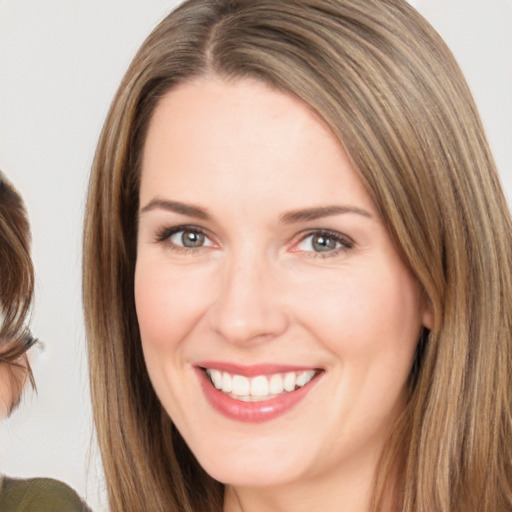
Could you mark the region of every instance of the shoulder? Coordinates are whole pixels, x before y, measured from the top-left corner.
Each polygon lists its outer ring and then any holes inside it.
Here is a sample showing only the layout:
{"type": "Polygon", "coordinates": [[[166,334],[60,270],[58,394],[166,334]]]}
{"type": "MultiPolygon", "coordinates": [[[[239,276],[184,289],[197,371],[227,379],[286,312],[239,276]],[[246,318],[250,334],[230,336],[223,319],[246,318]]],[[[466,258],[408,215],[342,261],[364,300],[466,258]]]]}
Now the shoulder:
{"type": "Polygon", "coordinates": [[[3,477],[0,495],[0,510],[7,512],[90,512],[90,510],[80,498],[76,492],[64,483],[57,480],[48,478],[16,479],[3,477]]]}

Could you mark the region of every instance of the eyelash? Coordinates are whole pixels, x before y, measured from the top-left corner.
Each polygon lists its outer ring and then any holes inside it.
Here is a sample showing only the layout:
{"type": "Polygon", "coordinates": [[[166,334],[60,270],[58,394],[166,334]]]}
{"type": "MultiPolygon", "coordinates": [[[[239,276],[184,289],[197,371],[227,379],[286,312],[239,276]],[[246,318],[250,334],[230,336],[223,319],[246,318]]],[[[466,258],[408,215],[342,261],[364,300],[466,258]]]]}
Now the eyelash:
{"type": "Polygon", "coordinates": [[[199,249],[203,248],[205,246],[193,247],[180,246],[170,241],[172,236],[181,232],[187,232],[196,233],[205,237],[205,239],[210,240],[210,237],[206,234],[204,230],[195,226],[185,225],[173,227],[172,228],[168,227],[163,228],[156,233],[155,240],[156,243],[165,243],[171,250],[185,254],[195,252],[199,249]]]}
{"type": "Polygon", "coordinates": [[[303,233],[300,239],[294,246],[294,248],[305,242],[309,237],[323,237],[333,241],[340,246],[324,252],[314,251],[305,251],[295,250],[292,252],[302,252],[308,256],[306,257],[317,258],[325,258],[334,257],[346,252],[353,248],[355,244],[354,241],[347,236],[334,231],[318,229],[316,230],[311,230],[305,233],[303,233]]]}
{"type": "MultiPolygon", "coordinates": [[[[292,252],[303,252],[307,257],[318,258],[326,258],[335,256],[348,251],[354,247],[354,241],[348,237],[337,232],[328,230],[317,229],[308,231],[302,234],[298,242],[294,243],[293,247],[297,247],[311,237],[323,237],[332,241],[340,246],[324,252],[316,251],[302,251],[298,249],[292,249],[292,252]]],[[[156,233],[155,240],[156,243],[166,243],[172,251],[175,251],[183,254],[192,253],[206,246],[190,247],[180,246],[170,241],[172,236],[181,232],[189,232],[198,234],[203,236],[208,240],[212,241],[204,230],[195,226],[185,225],[170,228],[168,227],[163,228],[156,233]]]]}

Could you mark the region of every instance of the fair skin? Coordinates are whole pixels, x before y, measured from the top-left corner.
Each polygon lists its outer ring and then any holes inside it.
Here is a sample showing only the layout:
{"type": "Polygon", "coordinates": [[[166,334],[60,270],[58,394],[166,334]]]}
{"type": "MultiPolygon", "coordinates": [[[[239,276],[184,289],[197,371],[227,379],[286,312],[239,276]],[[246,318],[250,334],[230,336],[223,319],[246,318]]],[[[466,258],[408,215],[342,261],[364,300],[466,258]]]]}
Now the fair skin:
{"type": "MultiPolygon", "coordinates": [[[[0,360],[0,419],[7,417],[12,410],[13,406],[20,396],[26,380],[26,362],[24,358],[20,358],[17,362],[22,367],[16,367],[0,360]]],[[[0,343],[0,357],[3,352],[7,352],[8,347],[8,343],[0,343]]]]}
{"type": "Polygon", "coordinates": [[[400,258],[367,193],[340,144],[327,127],[303,102],[252,80],[229,82],[210,77],[181,85],[168,93],[159,104],[150,123],[142,163],[135,290],[136,305],[146,365],[157,395],[199,462],[212,477],[226,484],[225,512],[306,511],[367,512],[375,466],[394,420],[403,408],[408,377],[421,327],[431,325],[431,315],[422,298],[419,285],[400,258]],[[306,371],[308,383],[272,396],[266,383],[306,371]],[[233,390],[216,390],[205,370],[209,368],[233,381],[233,390]],[[249,391],[234,386],[235,373],[250,382],[249,391]],[[252,396],[255,376],[259,377],[257,396],[252,396]]]}
{"type": "Polygon", "coordinates": [[[9,371],[5,363],[0,363],[0,419],[5,418],[8,414],[12,404],[13,400],[13,395],[11,387],[11,377],[9,371]]]}

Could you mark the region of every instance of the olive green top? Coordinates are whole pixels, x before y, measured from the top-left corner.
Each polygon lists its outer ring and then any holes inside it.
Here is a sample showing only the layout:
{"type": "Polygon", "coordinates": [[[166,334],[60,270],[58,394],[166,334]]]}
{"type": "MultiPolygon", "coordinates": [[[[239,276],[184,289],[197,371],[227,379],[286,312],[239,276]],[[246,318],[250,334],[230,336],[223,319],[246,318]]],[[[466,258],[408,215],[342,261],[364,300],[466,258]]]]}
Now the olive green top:
{"type": "Polygon", "coordinates": [[[0,512],[91,512],[87,506],[80,498],[76,492],[65,484],[57,480],[46,478],[20,479],[14,479],[0,476],[0,512]]]}

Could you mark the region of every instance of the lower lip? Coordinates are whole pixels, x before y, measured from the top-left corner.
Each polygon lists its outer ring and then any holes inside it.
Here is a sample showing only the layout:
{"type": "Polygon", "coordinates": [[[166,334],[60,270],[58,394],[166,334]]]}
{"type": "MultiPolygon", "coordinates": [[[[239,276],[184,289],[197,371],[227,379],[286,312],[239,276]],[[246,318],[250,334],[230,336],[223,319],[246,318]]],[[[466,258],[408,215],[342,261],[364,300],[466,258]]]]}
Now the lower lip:
{"type": "Polygon", "coordinates": [[[204,370],[196,368],[199,377],[202,389],[210,404],[219,412],[228,418],[233,420],[250,423],[260,423],[274,419],[284,414],[290,410],[302,400],[309,392],[317,381],[317,375],[306,385],[294,391],[283,394],[271,399],[257,402],[246,402],[237,400],[230,397],[215,388],[207,376],[204,370]]]}

